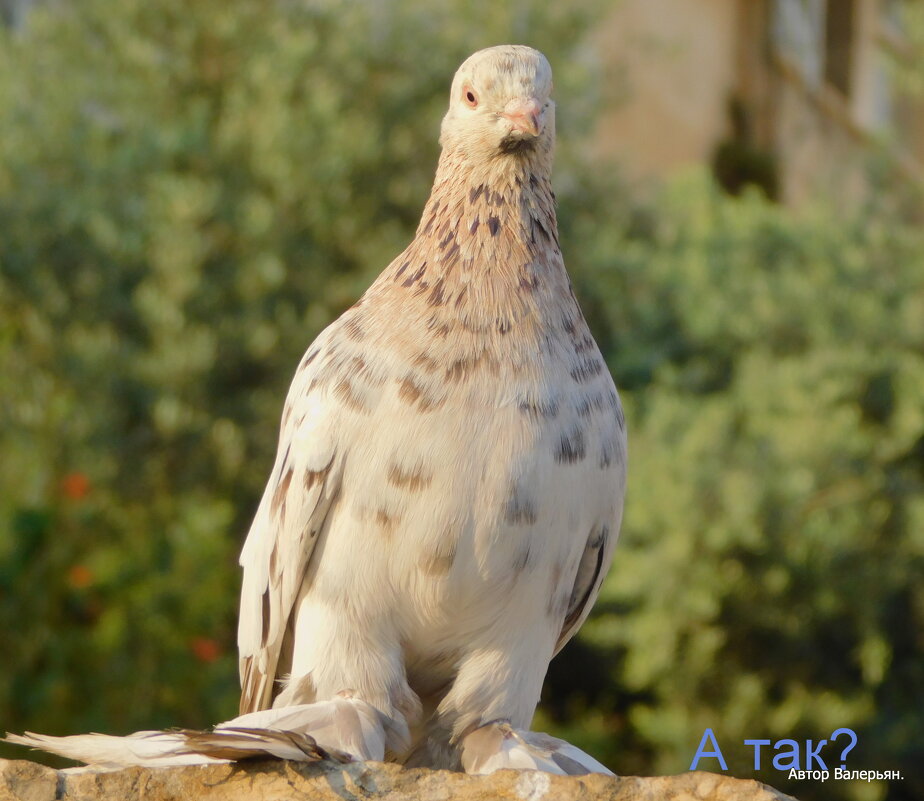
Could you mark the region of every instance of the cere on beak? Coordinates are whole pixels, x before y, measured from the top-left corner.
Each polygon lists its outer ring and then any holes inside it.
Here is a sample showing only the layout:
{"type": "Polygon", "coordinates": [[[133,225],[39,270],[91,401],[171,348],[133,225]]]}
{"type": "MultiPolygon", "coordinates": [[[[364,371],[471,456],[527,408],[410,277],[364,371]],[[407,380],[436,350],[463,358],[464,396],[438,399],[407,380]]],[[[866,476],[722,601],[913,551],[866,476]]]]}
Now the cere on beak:
{"type": "Polygon", "coordinates": [[[535,98],[516,98],[507,103],[501,115],[511,123],[510,133],[513,133],[535,137],[541,133],[542,127],[541,117],[542,107],[535,98]]]}

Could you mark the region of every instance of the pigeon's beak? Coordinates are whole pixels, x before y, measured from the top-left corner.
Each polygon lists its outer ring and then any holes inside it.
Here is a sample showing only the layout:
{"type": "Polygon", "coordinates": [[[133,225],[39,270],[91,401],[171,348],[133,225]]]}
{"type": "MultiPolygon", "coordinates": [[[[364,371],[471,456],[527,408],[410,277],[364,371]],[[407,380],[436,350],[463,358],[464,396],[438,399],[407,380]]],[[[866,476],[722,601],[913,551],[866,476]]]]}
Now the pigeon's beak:
{"type": "Polygon", "coordinates": [[[510,122],[511,126],[510,133],[538,137],[543,127],[543,106],[534,98],[516,98],[507,103],[501,116],[510,122]]]}

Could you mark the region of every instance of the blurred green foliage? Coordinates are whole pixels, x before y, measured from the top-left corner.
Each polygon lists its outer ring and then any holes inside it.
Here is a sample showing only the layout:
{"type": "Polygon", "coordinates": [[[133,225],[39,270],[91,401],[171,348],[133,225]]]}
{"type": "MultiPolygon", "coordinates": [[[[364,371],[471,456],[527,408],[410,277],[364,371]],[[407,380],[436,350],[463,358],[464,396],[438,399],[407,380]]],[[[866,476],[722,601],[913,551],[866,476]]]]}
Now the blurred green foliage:
{"type": "Polygon", "coordinates": [[[890,0],[887,15],[899,33],[900,47],[887,49],[886,53],[899,93],[919,98],[924,97],[924,4],[919,0],[890,0]]]}
{"type": "MultiPolygon", "coordinates": [[[[596,242],[579,275],[594,297],[608,298],[610,366],[623,384],[630,430],[629,504],[615,568],[582,635],[591,656],[617,666],[590,705],[579,695],[555,703],[579,722],[584,709],[595,710],[596,751],[624,770],[672,771],[689,766],[690,748],[712,726],[734,773],[752,775],[753,751],[742,745],[744,738],[824,740],[838,727],[851,727],[860,739],[847,764],[904,770],[905,782],[895,783],[889,798],[921,798],[924,668],[924,320],[924,237],[886,210],[870,207],[850,220],[831,206],[804,210],[798,216],[753,194],[730,200],[696,175],[675,183],[660,195],[651,225],[611,229],[579,216],[570,252],[596,242]],[[619,730],[601,711],[609,709],[622,726],[619,730]]],[[[759,777],[802,797],[879,798],[886,788],[787,784],[771,769],[759,777]]],[[[833,768],[845,740],[825,751],[833,768]]]]}
{"type": "Polygon", "coordinates": [[[630,496],[615,568],[584,632],[553,664],[538,722],[588,748],[623,773],[686,770],[706,727],[713,728],[736,776],[754,776],[745,738],[823,739],[840,726],[859,734],[850,767],[903,771],[905,780],[886,785],[788,783],[782,773],[764,770],[759,777],[805,798],[910,799],[922,797],[924,659],[924,238],[882,201],[849,216],[825,204],[793,213],[752,194],[726,198],[701,174],[673,182],[648,203],[630,202],[616,172],[596,164],[585,146],[599,100],[597,65],[585,42],[596,8],[587,0],[556,10],[487,2],[307,2],[86,0],[38,11],[0,43],[0,626],[4,634],[0,726],[58,733],[210,724],[236,713],[236,556],[272,461],[283,397],[298,358],[319,330],[356,297],[411,236],[431,182],[449,79],[468,52],[499,41],[526,41],[546,51],[556,70],[560,141],[556,177],[563,248],[579,294],[625,399],[630,427],[630,496]]]}

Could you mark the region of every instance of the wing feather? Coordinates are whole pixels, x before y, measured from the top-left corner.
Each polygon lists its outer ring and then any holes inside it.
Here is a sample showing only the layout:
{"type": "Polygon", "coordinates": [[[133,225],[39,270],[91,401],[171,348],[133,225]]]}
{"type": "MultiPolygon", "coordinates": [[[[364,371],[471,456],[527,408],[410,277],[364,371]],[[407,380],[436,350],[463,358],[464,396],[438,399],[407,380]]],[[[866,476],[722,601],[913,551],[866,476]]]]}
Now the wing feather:
{"type": "Polygon", "coordinates": [[[611,468],[621,473],[621,488],[615,497],[615,502],[612,519],[598,525],[591,533],[581,557],[560,634],[554,650],[556,655],[578,630],[590,613],[611,564],[621,522],[626,473],[626,444],[624,427],[616,422],[623,418],[620,406],[613,421],[614,427],[612,432],[613,440],[617,444],[614,450],[617,457],[611,468]]]}
{"type": "Polygon", "coordinates": [[[328,383],[316,380],[320,372],[330,368],[326,356],[334,326],[325,330],[309,350],[293,380],[284,409],[276,461],[240,557],[243,575],[238,636],[242,692],[240,710],[242,714],[270,707],[277,690],[275,683],[280,674],[289,670],[284,661],[286,632],[313,553],[339,486],[339,455],[335,437],[342,404],[324,389],[328,383]]]}

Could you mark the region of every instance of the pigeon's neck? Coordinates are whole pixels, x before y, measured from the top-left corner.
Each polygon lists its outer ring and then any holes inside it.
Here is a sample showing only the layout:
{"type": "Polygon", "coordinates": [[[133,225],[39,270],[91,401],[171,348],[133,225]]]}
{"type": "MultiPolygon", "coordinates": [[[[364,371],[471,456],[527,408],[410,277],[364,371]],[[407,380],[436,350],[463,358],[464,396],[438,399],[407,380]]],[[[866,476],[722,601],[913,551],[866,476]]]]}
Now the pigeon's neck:
{"type": "Polygon", "coordinates": [[[387,306],[406,321],[401,332],[420,325],[440,342],[473,349],[497,349],[498,356],[514,342],[523,354],[534,353],[564,319],[575,331],[580,315],[559,249],[554,204],[547,166],[525,153],[478,167],[445,151],[441,157],[434,186],[415,237],[406,250],[393,261],[369,292],[387,295],[387,306]]]}
{"type": "Polygon", "coordinates": [[[494,155],[474,158],[464,151],[452,148],[443,148],[439,159],[434,185],[434,191],[445,185],[451,186],[461,178],[468,181],[488,182],[512,188],[528,182],[529,177],[549,183],[550,178],[552,157],[547,145],[537,141],[534,148],[525,148],[519,152],[505,152],[497,151],[494,155]]]}
{"type": "Polygon", "coordinates": [[[489,262],[516,260],[545,261],[551,253],[560,258],[554,200],[550,179],[550,158],[544,153],[504,154],[474,165],[462,155],[444,150],[440,159],[431,196],[426,204],[415,240],[422,243],[434,241],[439,252],[470,262],[478,257],[489,262]]]}

